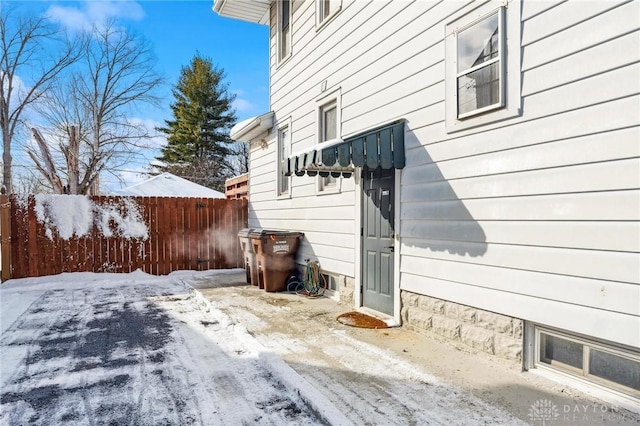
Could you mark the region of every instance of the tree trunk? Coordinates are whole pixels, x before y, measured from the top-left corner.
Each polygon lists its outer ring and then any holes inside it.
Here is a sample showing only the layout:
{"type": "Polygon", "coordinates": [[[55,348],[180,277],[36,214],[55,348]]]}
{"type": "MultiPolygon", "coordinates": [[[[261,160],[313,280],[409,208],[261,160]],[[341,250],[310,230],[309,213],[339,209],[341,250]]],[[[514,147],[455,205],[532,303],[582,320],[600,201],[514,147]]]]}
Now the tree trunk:
{"type": "Polygon", "coordinates": [[[78,194],[79,185],[79,141],[77,127],[72,125],[69,130],[69,144],[65,152],[67,163],[68,185],[68,192],[71,194],[78,194]]]}
{"type": "Polygon", "coordinates": [[[3,133],[3,174],[2,185],[5,193],[8,195],[12,194],[13,190],[12,185],[12,167],[11,144],[11,139],[8,135],[3,133]]]}

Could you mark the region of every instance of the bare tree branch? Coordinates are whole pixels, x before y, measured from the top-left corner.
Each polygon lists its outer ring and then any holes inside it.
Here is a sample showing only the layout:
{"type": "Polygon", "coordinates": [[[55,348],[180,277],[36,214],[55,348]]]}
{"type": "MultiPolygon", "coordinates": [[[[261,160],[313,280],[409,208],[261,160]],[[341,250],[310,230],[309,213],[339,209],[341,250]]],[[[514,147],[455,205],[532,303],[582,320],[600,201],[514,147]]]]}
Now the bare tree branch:
{"type": "Polygon", "coordinates": [[[83,51],[83,56],[79,62],[82,66],[81,70],[70,77],[66,84],[50,91],[37,109],[49,126],[49,131],[56,134],[64,167],[68,186],[71,193],[85,194],[90,192],[98,185],[101,172],[126,166],[151,137],[150,129],[134,124],[130,118],[134,105],[141,103],[155,103],[159,101],[153,92],[162,82],[153,69],[152,52],[147,40],[128,33],[112,22],[100,27],[94,27],[93,38],[83,51]]]}
{"type": "Polygon", "coordinates": [[[61,179],[58,175],[54,161],[49,148],[46,142],[40,133],[36,128],[32,128],[33,135],[40,151],[41,158],[39,160],[34,152],[30,152],[28,153],[36,165],[38,169],[43,175],[49,184],[53,187],[54,191],[60,194],[65,192],[61,179]]]}
{"type": "Polygon", "coordinates": [[[80,38],[70,41],[64,37],[64,33],[57,27],[52,24],[44,17],[18,15],[16,8],[4,5],[0,10],[0,127],[3,143],[3,183],[8,193],[12,193],[12,145],[16,129],[26,108],[42,97],[51,87],[56,78],[78,59],[83,42],[80,38]]]}

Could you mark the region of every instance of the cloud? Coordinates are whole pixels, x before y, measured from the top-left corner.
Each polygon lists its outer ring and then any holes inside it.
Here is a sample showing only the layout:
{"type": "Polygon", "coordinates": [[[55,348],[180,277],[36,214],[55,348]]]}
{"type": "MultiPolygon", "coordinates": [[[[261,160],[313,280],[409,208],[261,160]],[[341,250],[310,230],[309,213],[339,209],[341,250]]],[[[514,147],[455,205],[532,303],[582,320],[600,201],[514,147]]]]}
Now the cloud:
{"type": "Polygon", "coordinates": [[[145,141],[145,145],[148,149],[157,150],[162,147],[166,145],[167,141],[167,136],[163,133],[161,133],[155,130],[158,127],[162,127],[164,124],[151,119],[133,117],[128,119],[129,124],[138,127],[146,128],[151,138],[145,141]]]}
{"type": "MultiPolygon", "coordinates": [[[[13,109],[17,108],[20,101],[23,97],[28,91],[29,87],[18,75],[14,74],[12,78],[12,95],[10,107],[13,109]]],[[[1,88],[6,92],[8,89],[8,77],[2,80],[5,84],[5,87],[1,88]]]]}
{"type": "Polygon", "coordinates": [[[233,102],[232,101],[232,106],[236,111],[241,112],[248,112],[252,111],[255,107],[253,103],[242,97],[245,95],[245,91],[242,89],[236,89],[231,91],[232,94],[236,96],[233,102]]]}
{"type": "Polygon", "coordinates": [[[80,7],[53,5],[48,9],[47,14],[50,18],[59,22],[63,25],[72,30],[85,30],[90,28],[94,25],[100,25],[111,19],[124,20],[142,20],[145,15],[141,5],[134,1],[87,1],[81,3],[80,7]]]}
{"type": "Polygon", "coordinates": [[[131,186],[146,180],[149,179],[148,171],[148,167],[138,167],[131,170],[123,170],[117,175],[120,180],[117,186],[110,188],[113,189],[120,189],[131,186]]]}
{"type": "Polygon", "coordinates": [[[254,104],[247,100],[242,98],[236,98],[233,102],[232,106],[236,111],[241,112],[247,112],[251,111],[255,108],[254,104]]]}

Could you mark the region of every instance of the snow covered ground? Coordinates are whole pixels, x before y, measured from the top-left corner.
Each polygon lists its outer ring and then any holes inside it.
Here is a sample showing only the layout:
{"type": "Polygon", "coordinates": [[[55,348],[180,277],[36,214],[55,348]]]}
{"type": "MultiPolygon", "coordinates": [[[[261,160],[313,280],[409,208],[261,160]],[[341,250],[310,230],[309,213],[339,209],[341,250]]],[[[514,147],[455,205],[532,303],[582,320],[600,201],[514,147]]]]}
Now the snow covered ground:
{"type": "Polygon", "coordinates": [[[130,274],[77,273],[31,279],[12,280],[0,286],[0,360],[0,425],[38,424],[226,425],[395,424],[522,424],[521,420],[502,410],[484,402],[379,349],[329,329],[315,335],[312,346],[284,336],[272,341],[247,332],[247,324],[256,330],[256,318],[230,317],[229,306],[217,306],[190,286],[218,271],[197,272],[183,271],[162,277],[151,276],[138,271],[130,274]],[[327,357],[340,361],[341,369],[321,360],[327,357]],[[304,357],[309,349],[320,355],[319,361],[304,357]]]}
{"type": "Polygon", "coordinates": [[[124,275],[81,273],[12,281],[0,287],[1,318],[0,425],[49,424],[215,425],[220,424],[318,424],[320,420],[293,389],[286,388],[251,343],[250,336],[240,327],[231,323],[226,317],[201,310],[192,292],[182,284],[178,273],[168,277],[155,277],[137,272],[124,275]]]}

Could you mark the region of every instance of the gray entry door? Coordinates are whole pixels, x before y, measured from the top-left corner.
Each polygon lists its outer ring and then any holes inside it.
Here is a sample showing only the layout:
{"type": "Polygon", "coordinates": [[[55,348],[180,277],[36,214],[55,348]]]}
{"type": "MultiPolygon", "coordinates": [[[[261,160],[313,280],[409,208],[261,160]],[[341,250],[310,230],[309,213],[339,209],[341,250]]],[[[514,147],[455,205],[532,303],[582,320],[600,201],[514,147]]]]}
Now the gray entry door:
{"type": "Polygon", "coordinates": [[[364,167],[362,177],[363,193],[362,266],[362,277],[363,306],[386,314],[393,315],[394,303],[394,285],[393,281],[394,271],[394,203],[395,169],[386,170],[378,169],[372,170],[364,167]]]}

